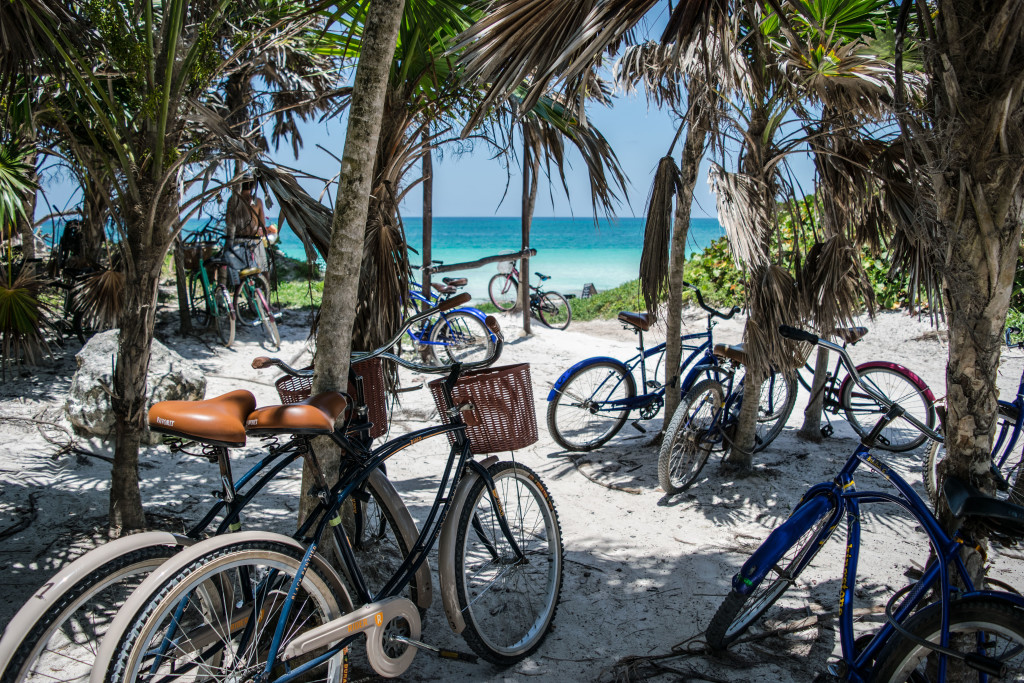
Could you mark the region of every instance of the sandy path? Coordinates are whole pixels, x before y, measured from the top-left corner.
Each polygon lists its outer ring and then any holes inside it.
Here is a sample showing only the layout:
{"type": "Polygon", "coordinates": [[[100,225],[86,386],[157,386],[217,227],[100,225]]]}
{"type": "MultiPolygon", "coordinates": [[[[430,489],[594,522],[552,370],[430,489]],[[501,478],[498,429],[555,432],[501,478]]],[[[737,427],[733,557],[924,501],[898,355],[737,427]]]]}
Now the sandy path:
{"type": "MultiPolygon", "coordinates": [[[[549,486],[560,515],[566,552],[565,579],[555,628],[539,652],[509,671],[418,657],[405,680],[595,680],[622,672],[610,670],[621,657],[664,653],[677,644],[702,634],[741,562],[789,512],[809,485],[832,477],[856,443],[844,420],[833,420],[837,434],[819,447],[795,437],[807,396],[802,393],[787,430],[756,462],[754,474],[735,482],[720,475],[714,458],[690,492],[667,498],[657,486],[657,450],[649,443],[661,420],[646,422],[646,436],[628,425],[608,445],[577,463],[548,437],[545,421],[549,384],[574,362],[593,355],[632,356],[635,338],[614,322],[574,323],[566,332],[553,332],[536,323],[533,338],[517,338],[514,318],[501,321],[511,336],[501,363],[531,362],[540,440],[514,457],[537,471],[549,486]],[[607,488],[583,476],[578,466],[594,479],[635,493],[607,488]]],[[[62,422],[60,406],[74,361],[70,356],[42,376],[8,381],[0,393],[0,529],[21,517],[33,496],[38,514],[30,527],[0,544],[0,625],[4,624],[32,591],[70,558],[98,541],[105,517],[109,467],[103,460],[72,455],[53,458],[56,447],[42,438],[33,419],[62,422]]],[[[666,666],[714,681],[810,680],[822,673],[838,645],[836,609],[843,544],[834,540],[782,601],[787,625],[815,613],[818,618],[802,631],[735,648],[726,656],[666,660],[666,666]]],[[[860,582],[855,606],[866,630],[879,623],[876,607],[907,582],[903,572],[924,562],[928,549],[905,517],[891,509],[883,517],[869,512],[865,519],[860,582]]],[[[141,460],[143,496],[152,520],[172,527],[201,516],[217,483],[213,465],[157,447],[145,448],[141,460]]],[[[853,351],[854,360],[897,359],[925,378],[938,396],[944,394],[945,343],[926,323],[895,313],[865,323],[873,330],[853,351]]],[[[209,378],[208,397],[236,388],[252,389],[261,405],[275,401],[272,377],[249,369],[251,357],[265,354],[253,333],[243,332],[236,348],[229,350],[178,338],[162,327],[157,333],[163,342],[201,363],[209,378]]],[[[408,448],[389,463],[389,473],[417,519],[428,511],[447,451],[435,439],[408,448]]],[[[276,481],[247,519],[246,527],[291,531],[299,474],[296,467],[276,481]]],[[[392,435],[424,427],[433,406],[426,391],[405,393],[393,416],[392,435]]],[[[465,643],[449,631],[438,597],[425,619],[424,640],[465,651],[465,643]]],[[[1005,581],[1024,589],[1021,552],[994,553],[994,571],[1005,581]]],[[[1020,352],[1005,353],[999,383],[1004,396],[1014,396],[1024,358],[1020,352]]],[[[286,345],[278,355],[290,361],[303,350],[304,329],[296,314],[281,330],[286,345]]],[[[912,480],[920,482],[926,445],[913,453],[885,458],[912,480]]],[[[736,319],[716,328],[718,341],[739,342],[743,320],[736,319]]],[[[857,480],[861,489],[880,484],[880,478],[864,472],[857,480]]],[[[109,456],[109,448],[100,442],[83,440],[82,447],[109,456]]],[[[704,319],[690,310],[687,330],[701,331],[704,319]]],[[[235,453],[239,461],[260,451],[257,441],[235,453]]],[[[648,342],[655,343],[664,336],[653,331],[648,342]]]]}

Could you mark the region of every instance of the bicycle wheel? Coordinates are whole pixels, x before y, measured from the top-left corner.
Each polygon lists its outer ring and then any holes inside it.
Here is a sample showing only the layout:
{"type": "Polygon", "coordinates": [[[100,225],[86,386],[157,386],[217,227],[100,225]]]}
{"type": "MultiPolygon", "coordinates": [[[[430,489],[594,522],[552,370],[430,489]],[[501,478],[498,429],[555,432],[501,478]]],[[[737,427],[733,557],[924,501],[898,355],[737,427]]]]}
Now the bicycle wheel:
{"type": "Polygon", "coordinates": [[[243,279],[241,283],[236,287],[233,296],[233,302],[237,322],[244,326],[256,326],[260,324],[260,318],[256,296],[256,290],[265,288],[265,291],[269,292],[269,287],[262,275],[257,274],[243,279]]]}
{"type": "Polygon", "coordinates": [[[570,375],[562,386],[555,390],[555,398],[548,403],[547,423],[550,434],[559,445],[569,451],[586,451],[595,449],[605,443],[621,429],[629,415],[629,408],[608,407],[609,402],[630,399],[636,396],[636,386],[632,374],[619,365],[607,362],[599,362],[579,369],[570,375]]]}
{"type": "MultiPolygon", "coordinates": [[[[885,367],[870,367],[859,371],[863,381],[891,401],[898,403],[910,414],[930,428],[934,427],[935,415],[934,409],[922,390],[913,381],[897,370],[885,367]]],[[[845,383],[840,398],[840,404],[849,423],[861,437],[867,436],[886,409],[850,380],[845,383]]],[[[927,436],[903,418],[898,418],[884,429],[875,445],[879,448],[894,452],[903,452],[919,447],[925,440],[927,436]]]]}
{"type": "Polygon", "coordinates": [[[474,482],[458,522],[455,547],[455,570],[459,607],[466,620],[466,627],[462,634],[469,646],[481,657],[493,663],[508,666],[528,656],[538,648],[548,633],[557,610],[563,574],[563,549],[558,516],[546,487],[531,469],[513,462],[499,462],[488,468],[499,504],[496,511],[483,477],[474,482]],[[500,528],[498,515],[502,513],[526,561],[517,561],[510,545],[500,528]]]}
{"type": "Polygon", "coordinates": [[[255,296],[257,308],[266,340],[271,350],[279,350],[281,341],[280,334],[273,313],[270,307],[269,298],[264,290],[260,289],[256,289],[255,296]]]}
{"type": "MultiPolygon", "coordinates": [[[[950,625],[951,647],[965,654],[980,654],[1005,666],[1005,675],[997,679],[1003,681],[1024,681],[1024,610],[1004,600],[986,596],[959,600],[950,604],[950,625]]],[[[872,681],[892,682],[913,681],[918,682],[939,681],[938,670],[939,654],[923,645],[906,638],[894,634],[879,654],[877,666],[871,677],[872,681]]],[[[917,612],[903,626],[916,636],[933,643],[939,643],[941,636],[941,604],[935,603],[917,612]]],[[[971,676],[954,678],[949,675],[948,680],[996,680],[994,676],[987,677],[975,670],[971,676]]]]}
{"type": "MultiPolygon", "coordinates": [[[[1020,475],[1024,465],[1024,452],[1018,451],[1015,445],[1002,463],[996,462],[1010,445],[1009,442],[1018,417],[1016,408],[1000,405],[995,441],[993,465],[997,467],[1009,486],[1006,492],[996,490],[995,494],[997,498],[1006,499],[1019,505],[1024,505],[1024,478],[1020,475]]],[[[940,496],[940,489],[938,483],[938,466],[946,454],[944,444],[934,440],[930,446],[925,473],[926,490],[933,503],[937,502],[940,496]]]]}
{"type": "Polygon", "coordinates": [[[477,316],[465,311],[455,311],[443,315],[433,325],[430,333],[431,349],[436,365],[444,365],[456,362],[467,363],[485,361],[495,353],[495,343],[486,325],[477,316]]]}
{"type": "MultiPolygon", "coordinates": [[[[826,541],[835,527],[829,528],[835,506],[829,505],[824,507],[820,514],[807,526],[807,530],[793,540],[786,551],[750,593],[742,594],[732,590],[717,610],[706,631],[706,641],[712,649],[724,649],[746,631],[749,626],[764,614],[795,581],[800,572],[807,566],[826,541]]],[[[765,543],[773,540],[774,532],[765,543]]],[[[797,510],[806,505],[806,500],[797,510]]]]}
{"type": "Polygon", "coordinates": [[[133,550],[113,559],[76,581],[51,588],[64,591],[37,620],[14,651],[6,669],[0,673],[2,683],[32,683],[56,680],[79,683],[89,681],[98,645],[124,601],[154,569],[179,551],[180,546],[158,545],[133,550]]]}
{"type": "Polygon", "coordinates": [[[787,376],[780,372],[773,372],[761,385],[757,422],[755,429],[755,443],[754,452],[758,452],[766,448],[779,435],[789,419],[795,404],[797,396],[797,381],[795,376],[787,376]]]}
{"type": "Polygon", "coordinates": [[[214,311],[212,311],[213,324],[216,330],[218,337],[225,346],[230,348],[234,342],[235,332],[235,321],[234,314],[231,308],[226,289],[222,286],[217,286],[213,293],[214,301],[214,311]]]}
{"type": "Polygon", "coordinates": [[[493,305],[502,311],[508,311],[513,309],[517,303],[519,290],[518,283],[514,278],[502,273],[498,273],[491,278],[488,285],[488,289],[489,297],[493,305]]]}
{"type": "MultiPolygon", "coordinates": [[[[298,634],[341,616],[348,599],[340,596],[314,563],[304,566],[300,549],[272,541],[244,541],[217,548],[194,559],[189,565],[166,580],[146,601],[118,642],[104,679],[110,683],[125,681],[175,681],[252,680],[266,668],[271,644],[287,599],[293,598],[281,639],[279,653],[298,634]],[[303,573],[294,596],[289,594],[290,585],[298,572],[303,573]]],[[[323,662],[303,676],[303,681],[344,681],[346,674],[342,653],[323,662]]],[[[292,669],[327,652],[321,648],[287,663],[292,669]]],[[[288,670],[283,662],[271,666],[276,678],[288,670]]]]}
{"type": "Polygon", "coordinates": [[[561,330],[566,329],[571,321],[571,308],[567,300],[561,295],[556,292],[547,292],[540,299],[538,310],[538,314],[542,322],[550,328],[561,330]]]}
{"type": "MultiPolygon", "coordinates": [[[[410,554],[411,544],[415,542],[415,538],[407,539],[400,531],[395,517],[398,513],[389,508],[388,499],[377,487],[391,485],[386,481],[377,484],[372,475],[366,482],[365,495],[353,495],[349,500],[351,515],[342,515],[343,524],[354,554],[356,562],[371,597],[380,597],[380,591],[396,572],[405,557],[410,554]]],[[[418,605],[419,591],[416,575],[409,584],[409,599],[418,605]]],[[[397,493],[392,490],[393,495],[397,498],[397,493]]]]}
{"type": "Polygon", "coordinates": [[[692,485],[702,470],[716,441],[716,420],[724,403],[725,390],[719,382],[709,379],[697,383],[681,401],[663,438],[658,461],[658,477],[661,488],[668,494],[681,493],[692,485]]]}
{"type": "Polygon", "coordinates": [[[200,274],[197,272],[191,274],[189,278],[189,311],[194,327],[199,330],[204,330],[210,325],[211,317],[207,308],[207,299],[204,290],[202,279],[200,274]]]}

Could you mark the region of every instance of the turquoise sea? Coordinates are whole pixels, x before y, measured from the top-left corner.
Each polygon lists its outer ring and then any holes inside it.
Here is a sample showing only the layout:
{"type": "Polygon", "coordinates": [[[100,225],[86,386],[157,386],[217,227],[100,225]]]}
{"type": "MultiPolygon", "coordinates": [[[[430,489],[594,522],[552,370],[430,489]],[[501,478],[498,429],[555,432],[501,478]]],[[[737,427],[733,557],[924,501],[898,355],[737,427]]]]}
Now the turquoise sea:
{"type": "MultiPolygon", "coordinates": [[[[601,220],[598,224],[588,218],[534,218],[531,228],[531,247],[537,250],[537,256],[531,259],[531,270],[552,276],[544,288],[579,295],[585,283],[593,283],[600,292],[637,278],[643,242],[644,218],[623,218],[612,221],[601,220]]],[[[487,217],[435,217],[433,221],[432,258],[447,264],[465,262],[500,253],[518,251],[521,243],[521,227],[519,218],[487,217]]],[[[725,233],[716,219],[697,218],[692,221],[688,237],[691,252],[698,251],[725,233]]],[[[487,298],[487,283],[497,271],[497,264],[489,264],[478,269],[443,274],[448,277],[465,276],[469,281],[467,291],[477,299],[487,298]]],[[[418,252],[422,244],[422,222],[420,218],[406,218],[404,222],[408,243],[418,252]]],[[[281,241],[281,249],[290,256],[305,258],[302,246],[293,233],[285,229],[281,241]]],[[[410,262],[418,266],[422,263],[421,256],[410,251],[410,262]]],[[[537,276],[531,276],[531,283],[537,285],[537,276]]]]}
{"type": "MultiPolygon", "coordinates": [[[[531,261],[531,271],[552,276],[545,284],[546,289],[579,295],[585,283],[593,283],[600,292],[637,278],[643,242],[644,218],[623,218],[596,222],[587,218],[552,218],[536,217],[531,225],[531,246],[539,252],[531,261]]],[[[449,264],[470,261],[505,252],[518,252],[521,242],[521,227],[519,217],[435,217],[433,221],[433,259],[449,264]]],[[[710,218],[694,218],[688,234],[689,254],[698,251],[725,233],[717,220],[710,218]]],[[[476,299],[486,299],[488,281],[498,270],[498,264],[489,264],[478,269],[445,273],[446,277],[466,277],[469,281],[467,291],[476,299]]],[[[408,242],[415,251],[409,251],[410,262],[418,267],[423,261],[419,253],[422,244],[422,219],[408,217],[404,222],[408,242]]],[[[285,254],[298,259],[305,259],[304,249],[294,233],[286,228],[281,233],[280,247],[285,254]]],[[[42,232],[48,240],[59,240],[59,230],[48,225],[42,232]]],[[[189,220],[184,230],[185,234],[203,226],[207,220],[189,220]]],[[[537,277],[531,273],[531,283],[537,285],[537,277]]],[[[269,222],[277,222],[276,217],[268,217],[269,222]]]]}

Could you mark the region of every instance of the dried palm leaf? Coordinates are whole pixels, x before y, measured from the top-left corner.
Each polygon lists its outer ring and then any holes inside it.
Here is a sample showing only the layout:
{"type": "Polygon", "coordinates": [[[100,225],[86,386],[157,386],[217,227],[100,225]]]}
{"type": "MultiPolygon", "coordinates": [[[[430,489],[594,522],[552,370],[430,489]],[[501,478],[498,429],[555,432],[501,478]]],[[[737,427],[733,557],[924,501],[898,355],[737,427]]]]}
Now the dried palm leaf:
{"type": "Polygon", "coordinates": [[[810,349],[801,348],[800,344],[784,338],[777,333],[780,325],[799,325],[801,319],[799,297],[795,280],[786,268],[776,265],[751,268],[748,290],[750,297],[748,301],[749,317],[745,327],[743,339],[747,354],[747,365],[762,373],[771,368],[790,370],[802,366],[810,349]]]}
{"type": "Polygon", "coordinates": [[[719,220],[728,235],[730,247],[737,262],[745,267],[753,269],[767,265],[768,258],[763,246],[771,228],[769,216],[773,207],[764,207],[765,187],[763,182],[749,175],[728,172],[718,164],[712,163],[709,172],[709,183],[716,196],[719,220]]]}
{"type": "Polygon", "coordinates": [[[816,243],[809,251],[799,275],[802,303],[801,307],[820,333],[829,335],[834,328],[852,326],[857,316],[865,306],[872,317],[875,309],[874,291],[861,263],[859,251],[844,234],[835,234],[823,242],[816,243]]]}
{"type": "Polygon", "coordinates": [[[89,275],[75,286],[74,295],[77,311],[83,313],[83,321],[87,326],[97,329],[108,329],[117,327],[123,306],[125,282],[125,273],[116,269],[108,269],[89,275]]]}
{"type": "Polygon", "coordinates": [[[658,309],[658,305],[667,286],[668,273],[670,256],[669,249],[674,212],[674,200],[681,187],[681,178],[679,169],[672,156],[665,156],[659,161],[648,202],[648,207],[640,269],[641,290],[649,316],[655,317],[658,309]]]}

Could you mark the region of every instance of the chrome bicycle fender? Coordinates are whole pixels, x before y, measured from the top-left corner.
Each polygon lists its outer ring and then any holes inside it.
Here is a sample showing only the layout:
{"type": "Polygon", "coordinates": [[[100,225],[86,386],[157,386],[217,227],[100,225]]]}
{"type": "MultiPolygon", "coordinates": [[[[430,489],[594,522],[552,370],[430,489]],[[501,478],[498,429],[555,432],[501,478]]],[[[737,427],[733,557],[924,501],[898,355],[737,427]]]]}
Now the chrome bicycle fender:
{"type": "MultiPolygon", "coordinates": [[[[419,531],[409,511],[391,482],[379,469],[375,469],[368,478],[378,493],[387,499],[386,504],[393,515],[398,532],[402,534],[407,548],[412,548],[419,536],[419,531]]],[[[429,608],[432,602],[432,579],[429,562],[426,558],[416,573],[417,595],[417,605],[423,609],[429,608]]]]}
{"type": "MultiPolygon", "coordinates": [[[[461,511],[467,501],[471,487],[481,476],[475,471],[471,469],[465,472],[454,495],[452,504],[444,521],[440,535],[438,555],[438,571],[440,588],[445,612],[451,628],[456,634],[461,634],[466,625],[464,618],[459,608],[456,585],[458,578],[455,571],[456,529],[461,511]]],[[[498,462],[498,457],[492,455],[478,463],[485,469],[498,462]]]]}
{"type": "MultiPolygon", "coordinates": [[[[281,534],[259,531],[243,531],[234,533],[215,536],[195,544],[171,558],[148,577],[125,601],[100,644],[89,683],[104,683],[108,668],[123,635],[131,626],[135,616],[154,593],[170,578],[201,556],[225,546],[244,542],[261,541],[278,543],[290,546],[303,553],[308,549],[290,537],[281,534]]],[[[313,560],[322,576],[332,583],[339,600],[339,607],[343,613],[351,612],[353,608],[348,592],[336,570],[319,554],[313,554],[313,560]]]]}
{"type": "Polygon", "coordinates": [[[94,548],[67,565],[34,593],[6,626],[3,637],[0,641],[0,673],[5,671],[14,653],[42,615],[58,602],[73,585],[112,560],[134,550],[163,545],[187,547],[197,542],[185,536],[159,531],[153,531],[123,537],[94,548]]]}
{"type": "Polygon", "coordinates": [[[555,400],[559,393],[561,388],[572,374],[582,368],[591,365],[599,363],[610,363],[620,367],[626,374],[630,374],[629,368],[620,360],[610,357],[592,357],[579,362],[574,365],[564,372],[556,381],[552,387],[547,398],[549,402],[555,400]]]}

